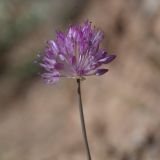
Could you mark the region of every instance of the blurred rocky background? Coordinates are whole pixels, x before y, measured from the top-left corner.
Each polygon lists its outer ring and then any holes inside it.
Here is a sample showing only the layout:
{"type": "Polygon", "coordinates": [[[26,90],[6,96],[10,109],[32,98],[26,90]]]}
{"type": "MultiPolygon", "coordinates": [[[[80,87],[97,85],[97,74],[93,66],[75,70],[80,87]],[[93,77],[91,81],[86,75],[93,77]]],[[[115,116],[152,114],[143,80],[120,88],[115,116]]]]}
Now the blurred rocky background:
{"type": "Polygon", "coordinates": [[[63,30],[70,24],[81,23],[88,18],[96,26],[105,32],[105,38],[103,42],[103,46],[107,47],[109,52],[117,54],[117,59],[111,64],[107,66],[111,71],[101,77],[91,77],[82,83],[83,100],[86,123],[93,160],[160,160],[160,0],[54,0],[0,0],[0,160],[79,160],[86,159],[81,133],[76,91],[76,84],[75,80],[63,79],[54,86],[49,86],[44,84],[38,75],[39,69],[37,65],[32,62],[37,58],[37,54],[43,51],[46,40],[53,39],[57,29],[63,30]]]}

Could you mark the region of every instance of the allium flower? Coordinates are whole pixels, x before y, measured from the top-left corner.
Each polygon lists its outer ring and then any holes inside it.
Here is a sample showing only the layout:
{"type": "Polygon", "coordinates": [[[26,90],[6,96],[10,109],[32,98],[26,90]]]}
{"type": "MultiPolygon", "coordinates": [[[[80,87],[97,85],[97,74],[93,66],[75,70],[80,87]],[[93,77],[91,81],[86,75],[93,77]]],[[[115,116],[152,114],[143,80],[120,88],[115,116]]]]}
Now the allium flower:
{"type": "Polygon", "coordinates": [[[86,21],[82,26],[78,25],[70,26],[66,33],[61,32],[57,32],[56,35],[56,39],[54,40],[49,40],[45,49],[41,64],[40,65],[44,68],[45,72],[41,75],[47,83],[52,84],[53,84],[58,81],[60,77],[82,78],[86,76],[95,75],[102,75],[108,71],[108,69],[102,68],[100,68],[102,64],[106,64],[110,62],[115,59],[116,55],[109,55],[106,51],[105,49],[100,48],[100,44],[103,38],[103,32],[99,30],[92,27],[90,22],[86,21]]]}

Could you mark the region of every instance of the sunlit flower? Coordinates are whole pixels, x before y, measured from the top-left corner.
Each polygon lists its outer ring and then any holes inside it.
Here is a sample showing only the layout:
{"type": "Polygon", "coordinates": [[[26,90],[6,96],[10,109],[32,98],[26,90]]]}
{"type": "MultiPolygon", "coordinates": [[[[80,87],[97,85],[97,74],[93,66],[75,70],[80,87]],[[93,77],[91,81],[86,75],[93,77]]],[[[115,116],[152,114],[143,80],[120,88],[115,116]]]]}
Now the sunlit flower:
{"type": "Polygon", "coordinates": [[[47,82],[45,83],[53,84],[58,81],[61,77],[78,78],[82,78],[86,76],[95,75],[102,75],[108,71],[108,69],[102,68],[100,68],[102,64],[106,64],[110,62],[115,59],[116,55],[109,55],[106,51],[105,49],[100,48],[100,44],[103,38],[103,32],[97,29],[92,27],[90,22],[86,21],[82,26],[78,25],[74,25],[69,27],[69,28],[66,33],[61,32],[57,32],[56,35],[56,39],[54,40],[49,40],[47,43],[46,47],[42,56],[42,62],[39,64],[44,68],[44,72],[42,75],[43,79],[47,82]]]}

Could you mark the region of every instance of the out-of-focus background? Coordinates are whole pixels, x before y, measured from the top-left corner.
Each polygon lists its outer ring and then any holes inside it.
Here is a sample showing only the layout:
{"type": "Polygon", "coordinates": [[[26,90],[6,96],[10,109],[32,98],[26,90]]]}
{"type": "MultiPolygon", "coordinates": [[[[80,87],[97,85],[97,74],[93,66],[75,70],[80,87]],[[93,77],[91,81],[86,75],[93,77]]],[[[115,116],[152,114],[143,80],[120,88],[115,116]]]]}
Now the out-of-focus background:
{"type": "Polygon", "coordinates": [[[105,32],[105,38],[103,42],[103,47],[107,47],[109,52],[117,54],[117,59],[107,66],[111,70],[107,74],[101,77],[91,77],[82,83],[83,100],[86,123],[93,160],[160,160],[160,0],[154,0],[51,0],[0,0],[0,160],[79,160],[86,159],[81,133],[76,91],[76,84],[75,80],[64,79],[54,86],[45,85],[37,74],[39,71],[37,64],[33,63],[38,53],[43,51],[46,40],[54,39],[56,29],[65,30],[69,24],[81,23],[88,18],[93,24],[105,32]]]}

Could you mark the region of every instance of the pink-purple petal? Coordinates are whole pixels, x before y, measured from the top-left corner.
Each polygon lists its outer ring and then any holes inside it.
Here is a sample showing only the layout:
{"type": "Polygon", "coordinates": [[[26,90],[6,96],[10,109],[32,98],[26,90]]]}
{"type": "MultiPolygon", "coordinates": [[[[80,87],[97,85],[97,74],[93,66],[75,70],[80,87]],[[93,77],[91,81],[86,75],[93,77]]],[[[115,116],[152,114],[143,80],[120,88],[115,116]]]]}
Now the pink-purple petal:
{"type": "Polygon", "coordinates": [[[106,64],[107,64],[113,61],[116,57],[116,55],[108,55],[103,63],[106,64]]]}
{"type": "Polygon", "coordinates": [[[98,69],[95,71],[95,75],[99,76],[104,74],[109,71],[107,70],[109,69],[98,69]]]}
{"type": "Polygon", "coordinates": [[[59,80],[60,76],[59,72],[57,71],[52,72],[44,73],[41,75],[44,80],[47,84],[54,84],[59,80]]]}

